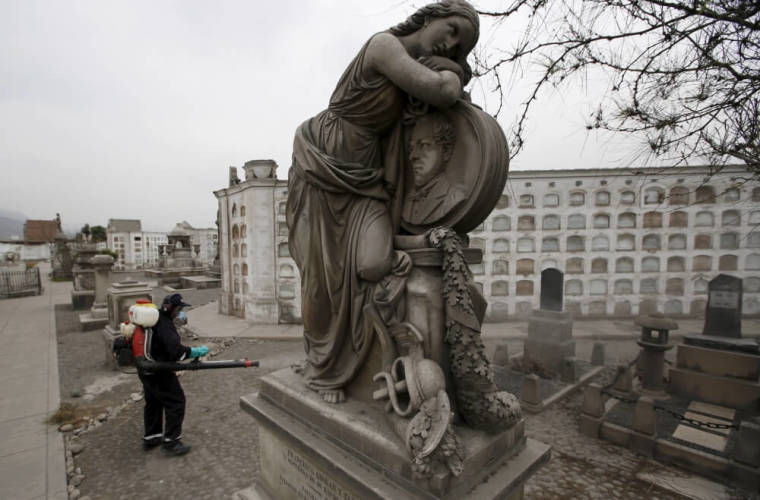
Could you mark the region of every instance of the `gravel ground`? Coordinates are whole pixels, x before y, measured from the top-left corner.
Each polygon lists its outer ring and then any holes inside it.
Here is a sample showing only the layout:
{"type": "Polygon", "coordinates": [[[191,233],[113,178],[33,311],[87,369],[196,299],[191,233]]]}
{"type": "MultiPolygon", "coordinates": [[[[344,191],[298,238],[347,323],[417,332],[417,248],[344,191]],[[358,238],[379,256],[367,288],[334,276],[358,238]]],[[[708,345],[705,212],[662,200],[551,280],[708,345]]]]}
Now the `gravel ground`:
{"type": "MultiPolygon", "coordinates": [[[[245,357],[262,360],[261,368],[185,372],[181,378],[188,402],[182,440],[193,446],[192,452],[182,457],[167,457],[158,448],[145,453],[141,447],[143,402],[140,385],[135,375],[123,375],[104,367],[103,345],[99,332],[78,332],[74,313],[68,306],[58,306],[56,310],[62,399],[86,409],[93,418],[77,425],[89,429],[66,434],[71,489],[77,488],[72,497],[102,499],[229,498],[234,492],[252,486],[259,472],[256,422],[239,408],[239,397],[257,390],[260,376],[300,361],[304,356],[300,342],[259,341],[250,339],[183,339],[187,345],[205,344],[219,353],[215,359],[234,359],[245,357]]],[[[626,449],[582,436],[578,430],[578,413],[582,398],[579,394],[535,416],[527,416],[527,432],[529,436],[552,445],[552,460],[526,483],[525,498],[615,498],[680,499],[685,498],[638,478],[637,473],[664,470],[676,475],[690,475],[679,469],[637,456],[626,449]]],[[[634,358],[637,349],[634,342],[608,342],[608,358],[620,362],[634,358]]],[[[587,357],[593,342],[578,343],[578,355],[587,357]]],[[[509,342],[510,352],[519,352],[522,341],[509,342]]],[[[202,305],[201,297],[185,297],[194,304],[202,305]]],[[[490,353],[496,342],[486,342],[490,353]]],[[[736,492],[735,498],[747,498],[736,492]]]]}

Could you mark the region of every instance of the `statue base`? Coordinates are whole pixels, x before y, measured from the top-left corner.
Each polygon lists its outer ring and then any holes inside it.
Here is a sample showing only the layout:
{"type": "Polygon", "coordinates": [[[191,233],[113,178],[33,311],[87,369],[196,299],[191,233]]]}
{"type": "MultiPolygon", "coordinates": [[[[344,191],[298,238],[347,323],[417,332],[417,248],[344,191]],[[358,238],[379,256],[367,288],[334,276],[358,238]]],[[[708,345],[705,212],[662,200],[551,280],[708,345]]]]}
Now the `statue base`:
{"type": "Polygon", "coordinates": [[[503,433],[491,435],[461,426],[454,426],[465,449],[464,470],[458,478],[444,473],[428,479],[413,478],[409,455],[388,422],[381,407],[351,398],[343,404],[333,405],[324,402],[318,394],[306,387],[301,376],[287,368],[262,377],[260,391],[241,398],[240,405],[258,421],[261,476],[253,490],[259,498],[295,499],[302,498],[327,499],[398,499],[415,498],[522,499],[524,482],[551,456],[549,446],[525,437],[523,420],[503,433]]]}
{"type": "Polygon", "coordinates": [[[95,290],[71,290],[71,300],[72,306],[74,310],[88,310],[93,306],[95,297],[95,290]]]}

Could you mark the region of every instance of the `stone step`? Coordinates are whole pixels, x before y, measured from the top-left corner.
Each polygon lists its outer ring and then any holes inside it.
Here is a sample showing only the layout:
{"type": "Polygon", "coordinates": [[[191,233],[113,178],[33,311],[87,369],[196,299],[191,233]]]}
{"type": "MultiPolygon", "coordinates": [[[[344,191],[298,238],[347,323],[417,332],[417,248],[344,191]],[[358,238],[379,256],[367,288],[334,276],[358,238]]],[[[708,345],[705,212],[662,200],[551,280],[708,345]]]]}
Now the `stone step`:
{"type": "Polygon", "coordinates": [[[670,380],[668,392],[710,403],[733,408],[739,408],[756,407],[760,398],[760,384],[737,378],[719,376],[682,368],[674,368],[669,371],[670,380]]]}
{"type": "Polygon", "coordinates": [[[753,355],[734,351],[720,350],[683,344],[677,346],[677,367],[707,374],[744,379],[757,382],[760,377],[760,356],[753,355]]]}

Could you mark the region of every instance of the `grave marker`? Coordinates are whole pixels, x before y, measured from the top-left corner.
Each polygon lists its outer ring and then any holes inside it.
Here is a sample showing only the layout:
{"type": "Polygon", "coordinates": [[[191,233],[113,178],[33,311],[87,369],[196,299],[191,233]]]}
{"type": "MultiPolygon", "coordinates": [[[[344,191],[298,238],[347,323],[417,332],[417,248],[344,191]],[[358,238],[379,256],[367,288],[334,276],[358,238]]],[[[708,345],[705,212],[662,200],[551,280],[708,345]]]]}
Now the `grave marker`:
{"type": "Polygon", "coordinates": [[[708,284],[708,298],[703,335],[736,338],[741,338],[741,324],[743,289],[741,279],[721,273],[708,284]]]}

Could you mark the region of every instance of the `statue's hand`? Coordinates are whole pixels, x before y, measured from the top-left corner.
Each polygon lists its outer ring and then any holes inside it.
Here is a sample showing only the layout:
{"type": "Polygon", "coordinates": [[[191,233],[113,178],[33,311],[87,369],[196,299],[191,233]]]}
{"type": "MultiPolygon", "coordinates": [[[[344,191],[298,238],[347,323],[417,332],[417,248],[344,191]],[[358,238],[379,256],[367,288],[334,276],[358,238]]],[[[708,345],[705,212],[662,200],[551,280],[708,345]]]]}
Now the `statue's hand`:
{"type": "Polygon", "coordinates": [[[430,56],[421,56],[417,61],[427,67],[435,71],[442,71],[446,70],[454,72],[459,78],[461,84],[464,84],[464,70],[458,63],[448,58],[435,55],[430,56]]]}

